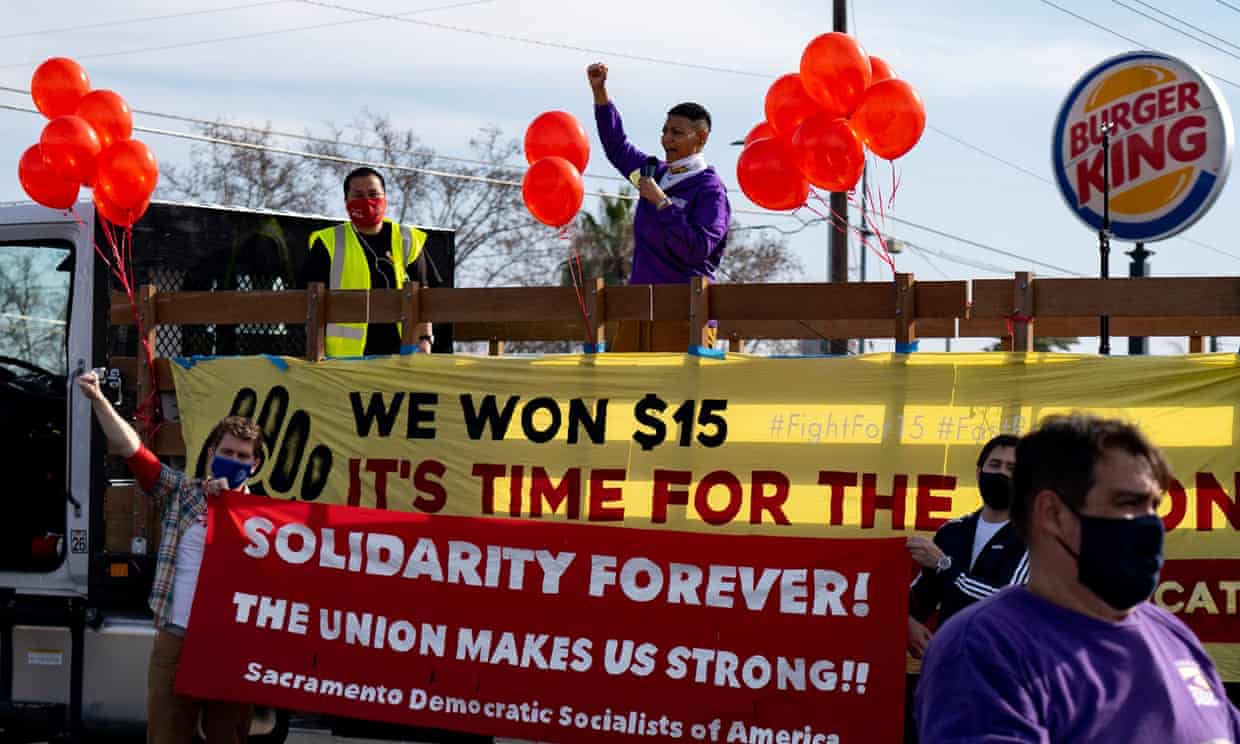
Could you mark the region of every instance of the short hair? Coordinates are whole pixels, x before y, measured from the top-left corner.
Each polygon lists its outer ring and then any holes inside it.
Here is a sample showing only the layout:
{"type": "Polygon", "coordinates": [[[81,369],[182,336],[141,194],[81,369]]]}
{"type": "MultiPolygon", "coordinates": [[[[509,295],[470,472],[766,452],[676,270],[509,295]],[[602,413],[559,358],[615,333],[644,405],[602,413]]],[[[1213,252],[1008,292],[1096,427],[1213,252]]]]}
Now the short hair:
{"type": "Polygon", "coordinates": [[[1080,413],[1046,417],[1037,429],[1021,438],[1017,446],[1010,519],[1020,534],[1029,541],[1029,523],[1035,497],[1044,490],[1055,491],[1068,507],[1078,512],[1083,508],[1086,496],[1094,482],[1094,468],[1109,449],[1120,449],[1147,461],[1160,488],[1165,491],[1172,480],[1170,466],[1161,450],[1150,442],[1136,426],[1116,419],[1107,419],[1080,413]]]}
{"type": "Polygon", "coordinates": [[[713,124],[708,110],[699,104],[691,102],[685,102],[676,105],[669,110],[667,116],[680,116],[688,119],[694,122],[704,122],[709,133],[713,124]]]}
{"type": "Polygon", "coordinates": [[[992,451],[999,447],[1016,447],[1020,441],[1018,436],[1007,434],[999,434],[988,441],[981,450],[977,460],[977,468],[981,469],[992,451]]]}
{"type": "Polygon", "coordinates": [[[343,187],[344,194],[347,199],[351,180],[358,177],[365,177],[372,176],[377,177],[386,193],[386,183],[381,173],[374,169],[369,167],[363,166],[353,170],[344,178],[343,187]]]}
{"type": "Polygon", "coordinates": [[[253,443],[255,459],[263,460],[264,438],[262,429],[250,418],[239,416],[228,416],[217,423],[207,438],[207,447],[213,450],[217,448],[224,435],[229,434],[242,441],[253,443]]]}

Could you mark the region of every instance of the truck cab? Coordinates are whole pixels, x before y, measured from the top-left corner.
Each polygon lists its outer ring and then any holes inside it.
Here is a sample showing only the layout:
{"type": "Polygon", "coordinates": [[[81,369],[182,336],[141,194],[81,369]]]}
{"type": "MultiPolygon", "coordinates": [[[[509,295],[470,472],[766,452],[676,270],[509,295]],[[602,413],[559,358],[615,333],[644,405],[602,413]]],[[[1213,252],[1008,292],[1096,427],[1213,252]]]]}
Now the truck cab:
{"type": "MultiPolygon", "coordinates": [[[[105,391],[129,419],[138,408],[135,361],[143,352],[134,328],[112,326],[113,300],[122,285],[99,254],[111,257],[112,245],[132,254],[133,286],[150,285],[161,291],[262,290],[294,289],[310,233],[340,221],[329,217],[157,201],[133,230],[131,240],[100,222],[89,200],[67,213],[27,203],[0,204],[0,433],[7,473],[3,494],[8,507],[0,526],[0,741],[43,739],[92,740],[104,734],[139,735],[145,728],[147,664],[155,632],[146,600],[153,577],[159,519],[136,488],[123,462],[109,456],[87,400],[75,390],[74,377],[89,369],[105,370],[105,391]]],[[[251,354],[298,354],[305,344],[303,327],[258,325],[160,327],[151,350],[156,357],[251,354]]],[[[428,228],[426,251],[432,286],[452,286],[454,256],[452,231],[428,228]]],[[[287,730],[287,714],[259,710],[252,729],[252,741],[281,741],[287,730]]],[[[436,351],[452,350],[451,328],[436,328],[436,351]]],[[[166,393],[161,405],[167,419],[176,421],[175,399],[166,393]]],[[[184,456],[163,458],[174,466],[186,467],[184,456]]]]}

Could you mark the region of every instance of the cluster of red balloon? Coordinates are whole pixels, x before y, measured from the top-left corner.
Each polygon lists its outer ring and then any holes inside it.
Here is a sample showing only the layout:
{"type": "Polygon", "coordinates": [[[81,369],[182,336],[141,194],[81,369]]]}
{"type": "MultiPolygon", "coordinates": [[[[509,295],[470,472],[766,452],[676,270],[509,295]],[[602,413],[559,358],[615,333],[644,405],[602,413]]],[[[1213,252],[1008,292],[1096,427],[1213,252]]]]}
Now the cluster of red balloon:
{"type": "Polygon", "coordinates": [[[35,71],[30,88],[35,107],[49,119],[38,142],[26,150],[19,163],[19,179],[26,193],[37,202],[53,209],[69,209],[76,203],[81,185],[94,189],[93,200],[100,214],[116,225],[131,227],[146,211],[158,179],[158,164],[151,150],[140,141],[132,139],[132,114],[122,96],[110,90],[92,90],[85,70],[74,60],[59,57],[46,60],[35,71]]]}
{"type": "Polygon", "coordinates": [[[888,65],[878,57],[868,56],[855,39],[843,33],[831,32],[812,39],[802,54],[799,73],[784,74],[769,88],[765,100],[766,120],[750,130],[737,165],[738,180],[744,193],[758,205],[774,210],[792,210],[805,204],[811,185],[833,192],[852,191],[864,170],[865,146],[881,158],[893,160],[907,153],[917,143],[925,129],[925,109],[918,92],[907,82],[896,78],[888,65]]]}
{"type": "Polygon", "coordinates": [[[524,140],[525,155],[530,166],[523,179],[522,188],[523,199],[531,214],[542,223],[558,228],[567,225],[579,212],[584,196],[583,174],[589,159],[589,143],[585,130],[575,117],[564,111],[550,111],[537,116],[527,129],[524,140]]]}

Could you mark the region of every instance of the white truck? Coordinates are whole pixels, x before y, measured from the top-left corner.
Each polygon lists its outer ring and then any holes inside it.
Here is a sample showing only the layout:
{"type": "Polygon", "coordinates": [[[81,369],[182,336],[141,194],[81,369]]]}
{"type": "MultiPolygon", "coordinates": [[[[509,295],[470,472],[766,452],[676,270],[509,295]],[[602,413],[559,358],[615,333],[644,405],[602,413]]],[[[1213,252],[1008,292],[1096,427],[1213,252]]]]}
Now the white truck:
{"type": "MultiPolygon", "coordinates": [[[[88,368],[109,368],[108,390],[128,416],[134,412],[133,374],[121,375],[112,362],[139,355],[134,329],[110,324],[111,295],[118,287],[94,247],[111,250],[90,202],[80,202],[73,215],[26,203],[0,204],[0,444],[6,475],[2,492],[6,507],[0,526],[0,741],[46,740],[95,741],[107,735],[140,736],[145,726],[147,663],[155,631],[145,602],[153,576],[158,519],[140,499],[118,497],[135,492],[125,465],[109,457],[86,400],[74,392],[73,377],[88,368]]],[[[166,291],[293,288],[310,232],[333,223],[330,218],[157,201],[133,230],[133,263],[137,282],[166,291]]],[[[305,346],[304,329],[294,326],[243,325],[160,328],[156,338],[156,355],[283,353],[300,355],[305,346]]],[[[452,286],[453,234],[428,228],[427,254],[436,286],[452,286]]],[[[288,730],[288,713],[261,709],[254,718],[252,742],[281,742],[288,730]]],[[[436,351],[451,351],[451,328],[436,328],[436,351]]],[[[175,401],[168,397],[164,411],[175,418],[175,401]]]]}

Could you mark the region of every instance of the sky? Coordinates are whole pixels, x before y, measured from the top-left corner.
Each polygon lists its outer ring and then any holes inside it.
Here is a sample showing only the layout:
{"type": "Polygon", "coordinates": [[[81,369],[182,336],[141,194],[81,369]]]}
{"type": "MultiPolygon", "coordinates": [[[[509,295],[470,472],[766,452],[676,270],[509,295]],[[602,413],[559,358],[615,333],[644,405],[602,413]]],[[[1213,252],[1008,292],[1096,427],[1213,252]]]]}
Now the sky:
{"type": "MultiPolygon", "coordinates": [[[[775,76],[796,70],[806,42],[831,28],[831,0],[730,0],[720,3],[631,1],[621,4],[551,0],[94,0],[0,0],[0,86],[27,89],[36,64],[50,56],[71,56],[85,66],[95,87],[115,89],[137,109],[326,135],[325,122],[349,122],[363,109],[389,115],[443,155],[469,156],[469,140],[481,127],[496,126],[517,139],[536,114],[556,108],[574,113],[592,135],[591,174],[612,175],[595,137],[585,66],[599,60],[610,66],[609,90],[636,145],[656,152],[665,111],[680,100],[697,100],[713,112],[714,132],[705,154],[734,189],[737,148],[729,145],[762,118],[763,96],[775,76]]],[[[908,0],[850,0],[850,28],[868,52],[886,59],[924,97],[929,127],[920,143],[898,163],[899,190],[885,230],[913,246],[896,256],[897,268],[927,280],[1005,277],[1015,270],[1033,270],[1040,276],[1068,276],[1031,260],[1083,275],[1098,275],[1097,237],[1071,214],[1051,181],[1050,142],[1053,118],[1071,86],[1086,70],[1109,56],[1141,47],[1170,53],[1222,78],[1240,80],[1240,2],[1185,0],[1168,12],[1199,28],[1177,33],[1133,11],[1177,25],[1150,7],[1173,7],[1136,0],[1055,0],[1055,4],[1139,43],[1124,40],[1038,0],[964,0],[930,3],[908,0]],[[1016,255],[1023,260],[908,225],[906,221],[1016,255]]],[[[1185,237],[1151,244],[1153,275],[1225,276],[1240,273],[1240,195],[1233,183],[1185,237]]],[[[23,199],[15,168],[21,152],[37,139],[44,120],[34,115],[0,109],[0,190],[0,200],[23,199]]],[[[828,227],[817,223],[788,237],[811,282],[826,279],[828,227]]],[[[181,139],[142,134],[163,164],[186,163],[190,145],[181,139]]],[[[785,216],[740,213],[739,222],[795,230],[801,223],[785,216]]],[[[890,166],[880,160],[870,174],[874,185],[889,194],[894,179],[890,166]]],[[[1129,244],[1113,244],[1111,275],[1127,275],[1129,244]]],[[[188,124],[137,114],[135,124],[188,132],[188,124]]],[[[1155,339],[1154,353],[1186,352],[1187,339],[1155,339]]],[[[890,270],[870,256],[867,279],[890,280],[890,270]]],[[[1218,83],[1236,118],[1240,86],[1218,83]]],[[[0,91],[0,103],[29,106],[29,97],[0,91]]],[[[738,192],[731,197],[736,210],[756,209],[738,192]]],[[[588,178],[587,189],[615,188],[618,183],[588,178]]],[[[977,348],[986,342],[956,341],[953,349],[977,348]]],[[[1082,340],[1079,351],[1096,351],[1096,341],[1082,340]]],[[[1239,339],[1228,338],[1222,349],[1235,352],[1239,339]]],[[[943,349],[937,340],[924,342],[922,349],[943,349]]]]}

